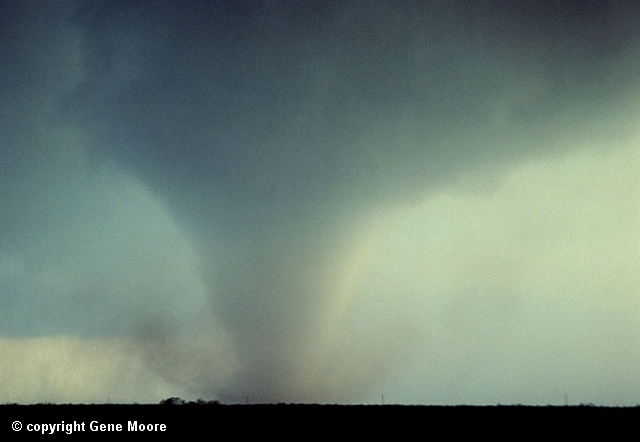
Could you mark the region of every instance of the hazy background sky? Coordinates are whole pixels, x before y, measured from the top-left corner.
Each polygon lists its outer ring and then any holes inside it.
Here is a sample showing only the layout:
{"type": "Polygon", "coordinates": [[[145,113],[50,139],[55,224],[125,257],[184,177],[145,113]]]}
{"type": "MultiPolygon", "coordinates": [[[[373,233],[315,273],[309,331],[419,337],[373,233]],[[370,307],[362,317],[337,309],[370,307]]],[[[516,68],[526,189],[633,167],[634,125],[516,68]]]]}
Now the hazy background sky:
{"type": "Polygon", "coordinates": [[[0,9],[0,402],[155,402],[170,396],[240,402],[380,403],[431,404],[561,404],[636,405],[640,396],[640,1],[380,1],[376,0],[226,1],[8,1],[0,9]]]}

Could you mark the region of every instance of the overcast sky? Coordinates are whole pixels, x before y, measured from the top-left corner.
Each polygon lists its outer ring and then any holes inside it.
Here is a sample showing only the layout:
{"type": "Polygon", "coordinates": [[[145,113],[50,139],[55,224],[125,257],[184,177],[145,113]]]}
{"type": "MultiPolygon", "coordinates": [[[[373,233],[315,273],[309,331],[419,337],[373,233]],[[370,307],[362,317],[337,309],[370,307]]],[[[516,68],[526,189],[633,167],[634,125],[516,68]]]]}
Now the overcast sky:
{"type": "Polygon", "coordinates": [[[298,1],[8,1],[0,9],[0,402],[155,402],[170,396],[240,402],[379,403],[426,404],[563,404],[634,405],[640,402],[640,5],[637,1],[306,0],[298,1]]]}

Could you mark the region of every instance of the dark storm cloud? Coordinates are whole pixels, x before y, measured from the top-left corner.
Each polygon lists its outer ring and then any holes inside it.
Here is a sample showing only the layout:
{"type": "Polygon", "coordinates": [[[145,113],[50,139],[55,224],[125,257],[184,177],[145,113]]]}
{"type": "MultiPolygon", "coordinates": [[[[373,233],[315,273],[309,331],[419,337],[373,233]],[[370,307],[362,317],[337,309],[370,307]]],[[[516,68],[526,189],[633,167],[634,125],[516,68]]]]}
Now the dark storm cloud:
{"type": "Polygon", "coordinates": [[[636,7],[608,3],[567,6],[557,2],[405,2],[398,6],[383,2],[282,2],[107,3],[89,3],[76,14],[82,34],[87,79],[67,100],[74,117],[87,119],[101,141],[98,155],[113,157],[164,187],[183,189],[183,183],[212,189],[205,198],[231,214],[229,222],[247,221],[251,230],[256,213],[281,221],[325,202],[397,197],[418,191],[426,184],[442,179],[479,160],[496,155],[520,156],[537,147],[512,143],[508,147],[492,146],[480,139],[474,147],[456,137],[460,129],[505,131],[491,120],[497,100],[506,99],[509,126],[536,132],[541,127],[553,131],[552,122],[579,106],[582,111],[574,124],[589,125],[595,117],[592,100],[605,100],[635,79],[633,66],[616,69],[638,38],[629,16],[636,7]],[[392,180],[393,186],[373,184],[392,180]]]}
{"type": "MultiPolygon", "coordinates": [[[[511,214],[510,192],[522,196],[517,177],[539,182],[517,169],[528,161],[561,158],[589,143],[628,142],[637,130],[637,91],[640,6],[636,2],[482,1],[322,1],[280,2],[249,1],[146,1],[3,3],[0,21],[2,36],[2,190],[0,272],[3,276],[3,335],[133,336],[140,344],[147,364],[161,376],[195,393],[261,400],[331,400],[338,390],[348,402],[364,396],[403,353],[415,353],[410,341],[425,342],[425,330],[393,316],[406,307],[385,298],[373,280],[394,271],[396,223],[378,221],[408,205],[428,220],[424,207],[442,210],[442,216],[429,222],[459,224],[458,215],[501,227],[502,218],[466,213],[469,209],[511,214]],[[424,199],[452,186],[475,195],[494,195],[496,208],[469,201],[424,199]],[[371,303],[353,301],[363,290],[371,293],[371,303]],[[367,314],[351,311],[352,301],[367,314]],[[175,368],[176,354],[184,361],[175,368]]],[[[404,280],[423,281],[422,272],[390,277],[412,306],[426,301],[415,294],[427,292],[435,299],[489,299],[488,306],[503,306],[500,295],[480,286],[494,270],[473,271],[466,258],[449,262],[455,242],[444,232],[433,242],[453,281],[471,280],[472,289],[436,282],[441,291],[434,295],[426,282],[417,290],[404,280]]],[[[495,258],[484,247],[505,247],[508,258],[521,253],[483,231],[473,240],[483,261],[495,258]]],[[[451,317],[470,326],[495,317],[486,311],[479,319],[460,302],[451,317]]],[[[407,223],[410,233],[420,229],[421,222],[407,223]]],[[[460,351],[465,361],[475,351],[460,351]]]]}

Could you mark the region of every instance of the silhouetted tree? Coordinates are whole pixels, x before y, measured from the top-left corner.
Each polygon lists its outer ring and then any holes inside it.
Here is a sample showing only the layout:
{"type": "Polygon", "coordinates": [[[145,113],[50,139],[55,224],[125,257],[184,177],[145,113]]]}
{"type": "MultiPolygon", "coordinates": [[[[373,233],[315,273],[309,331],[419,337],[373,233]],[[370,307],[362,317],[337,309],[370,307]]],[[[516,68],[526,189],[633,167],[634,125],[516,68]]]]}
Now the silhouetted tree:
{"type": "Polygon", "coordinates": [[[181,405],[185,403],[186,402],[178,397],[171,397],[166,399],[165,399],[160,402],[161,405],[181,405]]]}

